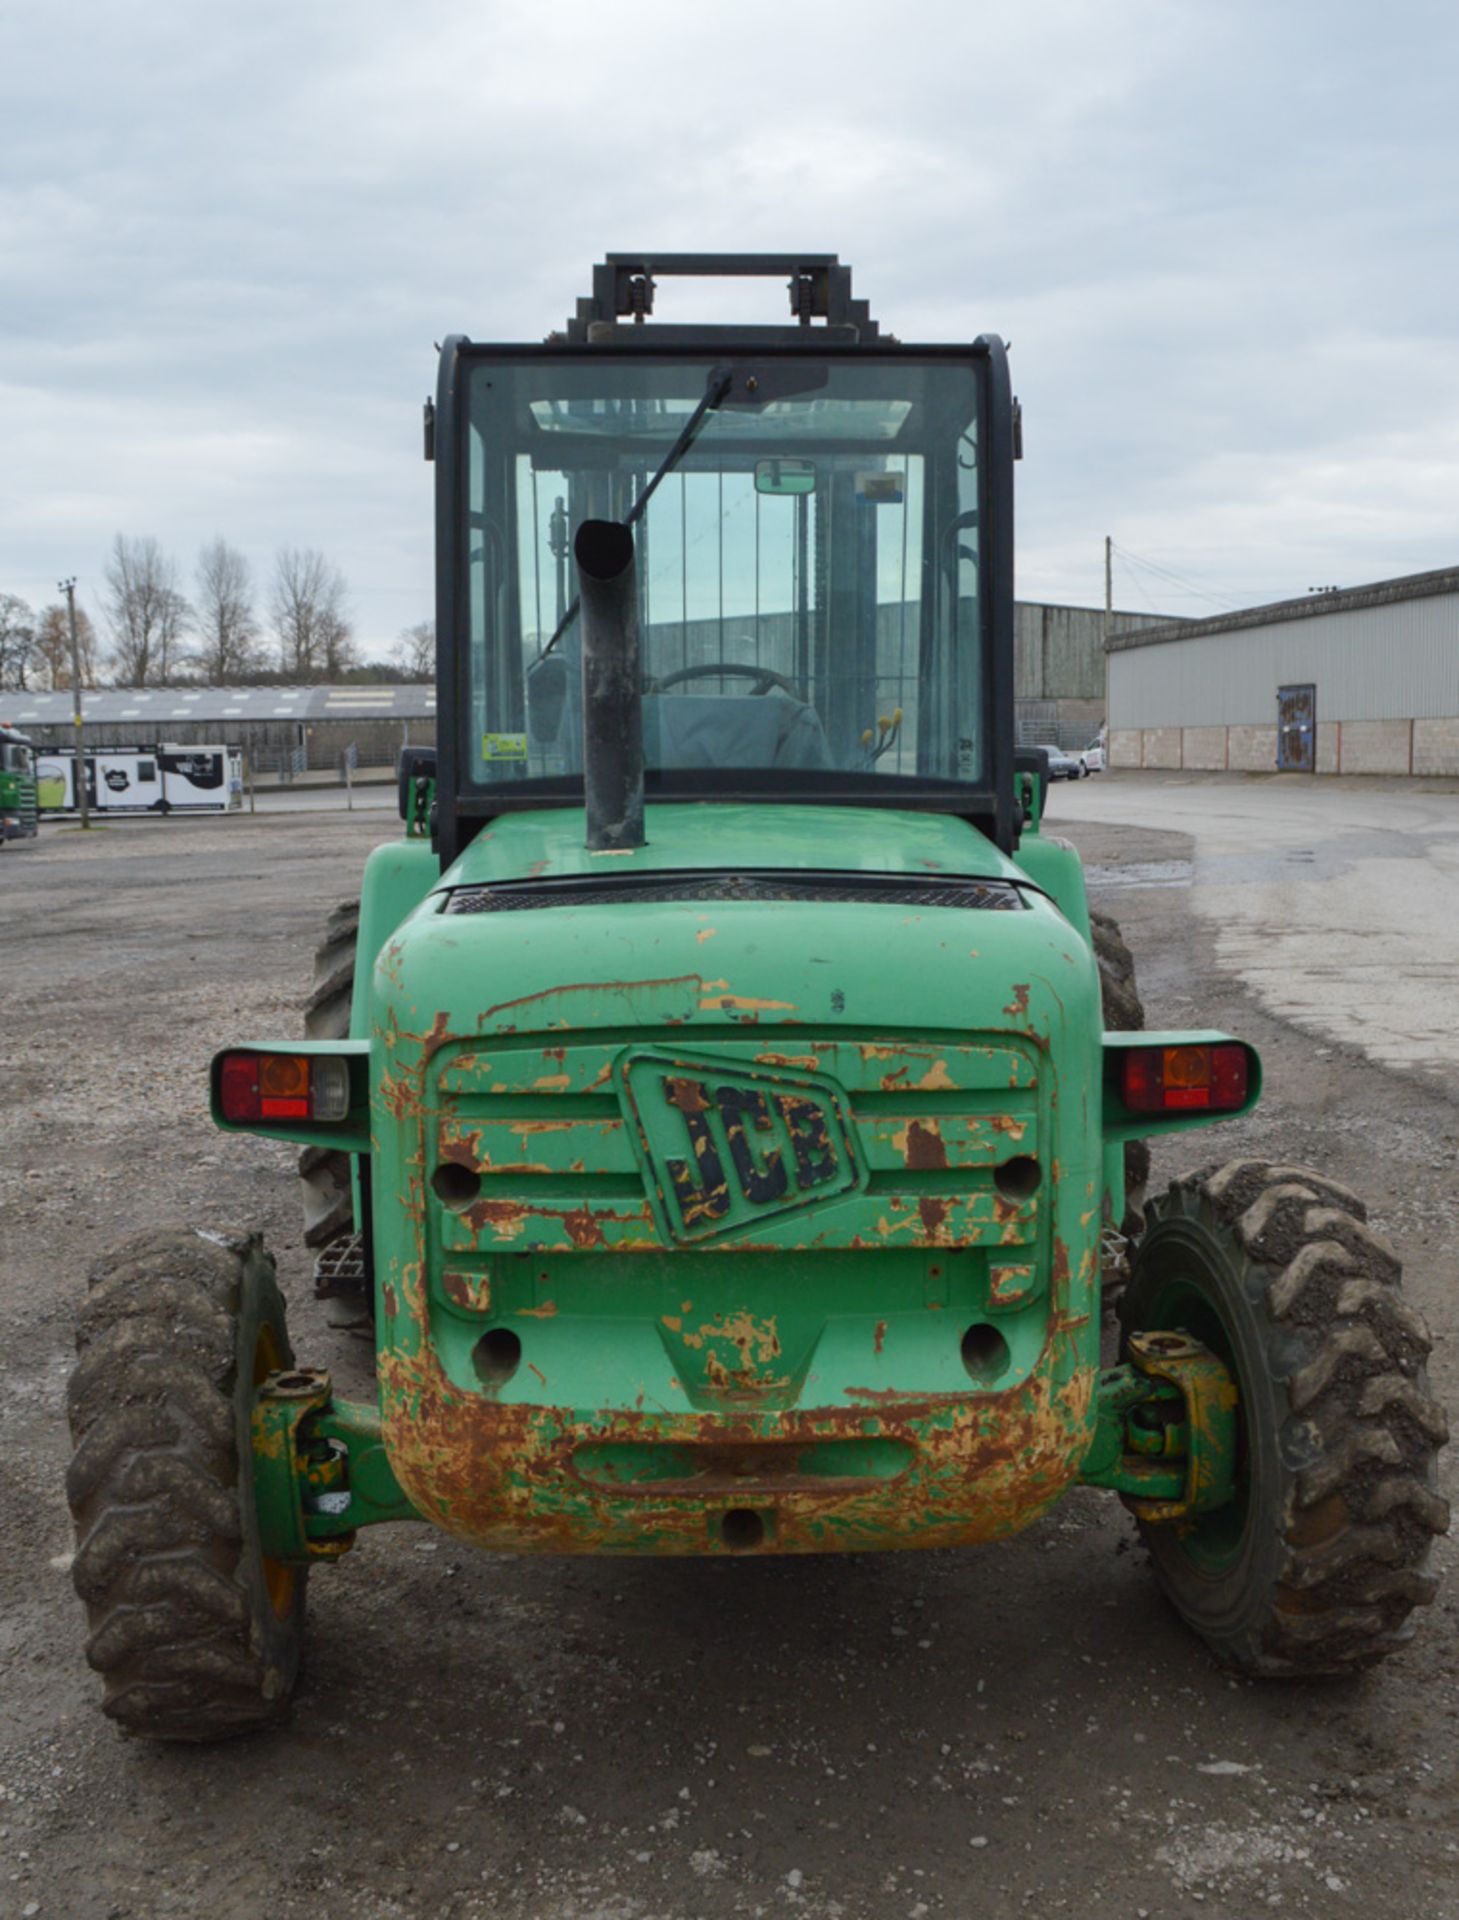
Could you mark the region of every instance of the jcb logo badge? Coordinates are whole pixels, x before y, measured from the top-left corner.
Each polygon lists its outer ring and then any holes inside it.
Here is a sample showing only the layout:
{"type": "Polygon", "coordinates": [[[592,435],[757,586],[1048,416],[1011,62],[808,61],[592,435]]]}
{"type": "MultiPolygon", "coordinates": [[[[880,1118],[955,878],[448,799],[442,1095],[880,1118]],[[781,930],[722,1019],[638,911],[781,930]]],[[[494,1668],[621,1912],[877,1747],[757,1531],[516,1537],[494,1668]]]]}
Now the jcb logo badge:
{"type": "Polygon", "coordinates": [[[790,1210],[852,1190],[862,1183],[854,1138],[839,1089],[825,1077],[789,1077],[698,1056],[643,1051],[625,1055],[618,1070],[624,1101],[655,1179],[657,1211],[670,1238],[692,1242],[745,1227],[768,1214],[790,1210]]]}

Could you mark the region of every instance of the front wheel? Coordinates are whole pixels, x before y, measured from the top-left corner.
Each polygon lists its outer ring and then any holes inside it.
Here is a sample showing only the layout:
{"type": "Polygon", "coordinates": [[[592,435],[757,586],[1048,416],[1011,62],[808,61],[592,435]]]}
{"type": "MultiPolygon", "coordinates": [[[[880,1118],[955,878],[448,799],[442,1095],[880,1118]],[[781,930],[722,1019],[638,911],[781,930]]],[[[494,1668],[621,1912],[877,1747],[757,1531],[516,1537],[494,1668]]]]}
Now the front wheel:
{"type": "Polygon", "coordinates": [[[104,1679],[103,1709],[132,1735],[182,1741],[214,1740],[274,1725],[285,1716],[300,1660],[306,1575],[262,1554],[253,1483],[252,1413],[262,1379],[293,1364],[273,1264],[256,1235],[210,1234],[179,1228],[136,1233],[97,1262],[77,1324],[78,1361],[68,1385],[68,1406],[75,1449],[66,1482],[78,1542],[71,1572],[90,1624],[86,1658],[104,1679]]]}
{"type": "Polygon", "coordinates": [[[1377,1663],[1412,1635],[1411,1611],[1433,1600],[1436,1585],[1428,1570],[1431,1542],[1448,1527],[1448,1508],[1436,1491],[1436,1455],[1448,1433],[1444,1415],[1429,1393],[1423,1364],[1431,1344],[1421,1317],[1402,1299],[1397,1257],[1367,1228],[1365,1210],[1352,1193],[1309,1171],[1244,1159],[1176,1182],[1152,1204],[1119,1310],[1123,1331],[1182,1330],[1217,1353],[1238,1383],[1239,1427],[1236,1494],[1229,1504],[1184,1523],[1138,1523],[1166,1596],[1223,1663],[1251,1677],[1291,1678],[1348,1674],[1377,1663]]]}

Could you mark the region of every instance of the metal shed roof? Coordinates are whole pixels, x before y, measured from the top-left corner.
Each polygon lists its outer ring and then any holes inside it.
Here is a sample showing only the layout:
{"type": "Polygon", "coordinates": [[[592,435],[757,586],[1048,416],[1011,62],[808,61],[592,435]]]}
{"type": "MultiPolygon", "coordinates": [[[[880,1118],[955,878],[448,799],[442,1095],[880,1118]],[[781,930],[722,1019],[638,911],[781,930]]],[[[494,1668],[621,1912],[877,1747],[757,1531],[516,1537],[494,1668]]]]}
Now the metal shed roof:
{"type": "MultiPolygon", "coordinates": [[[[161,738],[170,722],[259,722],[379,719],[402,720],[434,718],[437,697],[433,684],[385,686],[360,684],[310,687],[109,688],[83,691],[83,719],[96,723],[136,721],[152,724],[161,738]]],[[[68,690],[51,693],[16,692],[0,694],[0,717],[17,726],[66,724],[72,719],[73,694],[68,690]]]]}
{"type": "Polygon", "coordinates": [[[1187,641],[1298,620],[1389,605],[1405,601],[1443,596],[1459,592],[1459,569],[1442,569],[1330,592],[1306,594],[1302,597],[1195,619],[1178,620],[1133,631],[1112,632],[1105,648],[1111,653],[1176,641],[1187,641]]]}

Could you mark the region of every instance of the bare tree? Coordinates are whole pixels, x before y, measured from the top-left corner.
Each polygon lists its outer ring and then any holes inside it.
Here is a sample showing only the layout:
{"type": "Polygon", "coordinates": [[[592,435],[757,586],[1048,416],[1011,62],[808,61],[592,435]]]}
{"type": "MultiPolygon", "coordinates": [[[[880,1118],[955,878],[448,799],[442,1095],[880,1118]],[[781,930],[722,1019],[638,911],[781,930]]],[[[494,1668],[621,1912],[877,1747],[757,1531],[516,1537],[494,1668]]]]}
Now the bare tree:
{"type": "Polygon", "coordinates": [[[129,538],[117,533],[106,570],[106,606],[114,644],[114,666],[118,685],[139,686],[170,684],[183,664],[182,640],[193,619],[191,607],[178,590],[176,567],[154,538],[129,538]]]}
{"type": "Polygon", "coordinates": [[[329,681],[337,680],[358,663],[358,652],[354,642],[352,628],[341,612],[331,609],[324,614],[321,624],[322,661],[325,679],[329,681]]]}
{"type": "Polygon", "coordinates": [[[0,690],[25,690],[36,665],[36,631],[34,611],[23,599],[8,593],[0,593],[0,690]]]}
{"type": "Polygon", "coordinates": [[[244,680],[257,670],[260,663],[259,629],[254,607],[251,569],[245,557],[219,535],[199,552],[196,573],[196,628],[199,645],[195,661],[206,682],[219,686],[244,680]]]}
{"type": "Polygon", "coordinates": [[[436,675],[436,642],[434,622],[426,619],[402,631],[387,663],[400,680],[406,682],[431,682],[436,675]]]}
{"type": "MultiPolygon", "coordinates": [[[[42,610],[36,626],[34,652],[36,681],[40,690],[59,691],[70,689],[72,685],[72,659],[68,612],[64,603],[53,603],[42,610]]],[[[77,643],[83,687],[95,687],[97,683],[97,644],[94,626],[84,609],[76,608],[77,643]]]]}
{"type": "Polygon", "coordinates": [[[316,549],[282,548],[277,555],[269,603],[270,616],[279,645],[281,671],[299,683],[318,677],[335,678],[354,662],[355,654],[352,629],[345,613],[346,589],[343,575],[316,549]]]}

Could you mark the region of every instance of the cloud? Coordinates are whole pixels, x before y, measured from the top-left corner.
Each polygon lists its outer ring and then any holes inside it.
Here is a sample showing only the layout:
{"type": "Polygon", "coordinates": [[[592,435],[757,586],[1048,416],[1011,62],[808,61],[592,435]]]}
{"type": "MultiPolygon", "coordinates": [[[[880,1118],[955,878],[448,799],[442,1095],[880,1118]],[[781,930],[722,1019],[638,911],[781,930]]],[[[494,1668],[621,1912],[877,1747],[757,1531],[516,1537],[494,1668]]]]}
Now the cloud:
{"type": "MultiPolygon", "coordinates": [[[[839,250],[883,324],[907,340],[1008,334],[1029,430],[1019,485],[1022,593],[1098,601],[1106,531],[1230,603],[1452,562],[1456,484],[1452,187],[1458,155],[1448,97],[1459,26],[1451,7],[1398,0],[1381,24],[1356,3],[1199,7],[1172,0],[1040,0],[1024,6],[749,0],[729,12],[647,0],[601,5],[257,4],[209,11],[162,0],[140,12],[79,0],[48,15],[13,10],[0,32],[0,107],[8,132],[0,205],[0,443],[0,588],[44,600],[69,572],[93,595],[113,532],[152,533],[189,568],[197,545],[221,531],[266,572],[280,544],[319,545],[347,574],[361,636],[379,649],[431,607],[430,484],[419,458],[419,411],[444,333],[531,340],[563,322],[604,250],[633,246],[839,250]]],[[[738,287],[732,310],[764,312],[778,290],[738,287]]],[[[1208,605],[1172,590],[1169,611],[1208,605]]],[[[666,288],[665,315],[692,297],[666,288]]]]}

